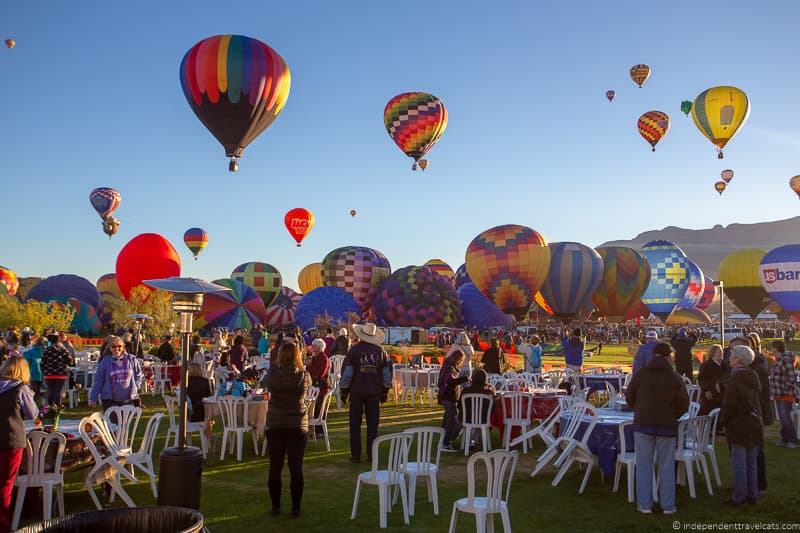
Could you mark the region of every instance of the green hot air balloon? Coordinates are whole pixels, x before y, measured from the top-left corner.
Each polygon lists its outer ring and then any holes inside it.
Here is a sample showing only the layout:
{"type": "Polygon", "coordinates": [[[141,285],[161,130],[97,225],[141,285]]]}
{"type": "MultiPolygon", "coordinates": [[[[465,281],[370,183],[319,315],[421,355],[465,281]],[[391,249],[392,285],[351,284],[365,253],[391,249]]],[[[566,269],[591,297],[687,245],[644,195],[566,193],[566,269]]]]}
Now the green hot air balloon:
{"type": "Polygon", "coordinates": [[[687,117],[691,112],[692,108],[692,102],[687,100],[686,101],[682,101],[681,106],[681,111],[686,114],[687,117]]]}

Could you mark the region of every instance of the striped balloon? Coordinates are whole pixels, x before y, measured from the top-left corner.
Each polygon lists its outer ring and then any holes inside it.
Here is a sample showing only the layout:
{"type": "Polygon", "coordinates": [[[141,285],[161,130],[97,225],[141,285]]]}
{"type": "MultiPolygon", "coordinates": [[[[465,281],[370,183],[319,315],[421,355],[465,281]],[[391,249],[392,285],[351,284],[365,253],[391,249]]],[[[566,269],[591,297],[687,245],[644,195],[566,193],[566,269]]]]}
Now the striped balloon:
{"type": "Polygon", "coordinates": [[[699,303],[704,293],[705,287],[705,277],[702,271],[697,264],[692,261],[687,259],[688,266],[689,282],[685,293],[681,301],[678,306],[678,309],[688,309],[695,308],[699,303]]]}
{"type": "Polygon", "coordinates": [[[427,161],[423,164],[420,160],[434,145],[445,131],[448,119],[447,109],[441,100],[435,96],[424,92],[411,92],[397,95],[386,104],[384,111],[384,124],[390,136],[401,150],[415,161],[411,169],[416,170],[418,161],[423,169],[427,166],[427,161]]]}
{"type": "Polygon", "coordinates": [[[664,240],[655,240],[644,245],[642,252],[650,264],[651,274],[650,281],[641,299],[650,311],[664,322],[682,299],[689,283],[688,262],[684,251],[671,242],[664,240]]]}
{"type": "Polygon", "coordinates": [[[561,242],[549,244],[551,258],[548,277],[541,287],[540,292],[552,310],[555,316],[565,322],[573,319],[576,315],[589,301],[602,281],[604,268],[602,258],[594,249],[576,242],[561,242]]]}
{"type": "Polygon", "coordinates": [[[453,284],[455,284],[455,273],[451,267],[447,263],[440,259],[432,259],[423,264],[434,272],[446,278],[453,284]]]}
{"type": "Polygon", "coordinates": [[[290,324],[294,322],[296,308],[303,296],[290,288],[283,286],[273,304],[266,309],[266,324],[272,326],[280,326],[290,324]]]}
{"type": "Polygon", "coordinates": [[[195,227],[187,230],[184,234],[184,243],[193,254],[196,261],[198,254],[207,246],[209,239],[208,234],[205,230],[195,227]]]}
{"type": "Polygon", "coordinates": [[[237,328],[250,329],[257,324],[265,324],[266,320],[265,313],[265,307],[261,297],[252,287],[234,279],[217,279],[213,283],[229,288],[230,291],[206,294],[204,300],[202,309],[197,318],[195,323],[197,327],[224,327],[232,330],[237,328]]]}
{"type": "Polygon", "coordinates": [[[646,258],[639,252],[631,248],[616,246],[611,246],[596,249],[604,261],[604,271],[602,281],[592,297],[592,301],[606,319],[611,322],[619,322],[624,321],[626,313],[639,301],[650,280],[650,266],[646,258]]]}
{"type": "Polygon", "coordinates": [[[102,219],[105,219],[113,214],[116,209],[121,205],[121,194],[115,189],[107,187],[101,187],[91,191],[89,199],[91,204],[102,219]]]}
{"type": "Polygon", "coordinates": [[[699,302],[696,304],[695,308],[702,310],[708,309],[711,305],[717,295],[717,288],[714,283],[714,282],[710,277],[706,276],[704,282],[704,290],[699,302]]]}
{"type": "Polygon", "coordinates": [[[655,151],[656,144],[667,134],[670,124],[669,116],[665,113],[660,111],[648,111],[640,116],[637,125],[639,133],[652,147],[652,151],[655,151]]]}

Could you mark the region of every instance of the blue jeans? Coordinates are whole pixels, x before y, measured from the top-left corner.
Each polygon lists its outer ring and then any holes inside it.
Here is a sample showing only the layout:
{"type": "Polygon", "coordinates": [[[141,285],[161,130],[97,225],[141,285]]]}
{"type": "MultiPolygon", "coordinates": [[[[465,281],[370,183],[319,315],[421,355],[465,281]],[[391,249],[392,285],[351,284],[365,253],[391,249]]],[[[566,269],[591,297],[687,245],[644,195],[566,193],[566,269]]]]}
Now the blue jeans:
{"type": "Polygon", "coordinates": [[[653,499],[652,489],[654,468],[654,462],[658,464],[658,491],[661,508],[666,511],[675,510],[675,467],[676,437],[665,437],[646,434],[637,431],[634,436],[636,468],[636,488],[637,506],[641,509],[652,509],[653,499]]]}
{"type": "Polygon", "coordinates": [[[775,402],[778,418],[781,424],[780,435],[781,441],[788,443],[798,443],[795,426],[792,419],[792,401],[776,400],[775,402]]]}
{"type": "Polygon", "coordinates": [[[443,400],[441,403],[444,408],[444,413],[442,425],[445,431],[442,444],[445,446],[452,444],[454,440],[457,436],[461,426],[458,416],[457,406],[455,402],[447,400],[443,400]]]}
{"type": "Polygon", "coordinates": [[[734,493],[732,499],[737,502],[741,502],[748,498],[753,499],[757,498],[758,493],[757,482],[758,473],[757,466],[757,461],[758,447],[747,447],[731,444],[731,462],[733,477],[734,493]]]}

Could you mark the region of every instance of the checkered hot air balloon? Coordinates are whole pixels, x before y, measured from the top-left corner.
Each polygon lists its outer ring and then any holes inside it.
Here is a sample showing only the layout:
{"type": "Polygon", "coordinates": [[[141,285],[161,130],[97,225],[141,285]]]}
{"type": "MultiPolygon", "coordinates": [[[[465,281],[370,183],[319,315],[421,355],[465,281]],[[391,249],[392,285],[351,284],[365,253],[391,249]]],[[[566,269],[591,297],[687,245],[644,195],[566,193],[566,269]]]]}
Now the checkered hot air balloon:
{"type": "Polygon", "coordinates": [[[414,160],[411,170],[417,170],[418,165],[424,171],[427,167],[427,160],[422,158],[436,143],[445,131],[448,119],[447,109],[441,100],[435,96],[425,92],[411,92],[397,95],[386,104],[384,112],[384,124],[390,136],[401,150],[414,160]]]}
{"type": "Polygon", "coordinates": [[[651,271],[650,281],[641,299],[650,311],[664,322],[682,299],[689,284],[688,261],[684,252],[672,242],[664,240],[655,240],[644,245],[641,251],[649,262],[651,271]]]}
{"type": "Polygon", "coordinates": [[[375,297],[375,312],[380,323],[392,326],[415,326],[425,328],[435,326],[454,326],[461,323],[460,301],[452,283],[446,278],[437,274],[426,266],[409,266],[396,271],[383,282],[375,297]]]}
{"type": "Polygon", "coordinates": [[[665,113],[660,111],[648,111],[640,116],[637,123],[638,130],[640,134],[651,146],[653,151],[655,151],[656,144],[667,134],[670,124],[669,116],[665,113]]]}
{"type": "Polygon", "coordinates": [[[468,274],[466,268],[466,263],[464,263],[456,270],[455,277],[455,286],[457,290],[466,283],[472,283],[471,279],[468,274]]]}
{"type": "Polygon", "coordinates": [[[266,324],[272,326],[279,326],[293,323],[295,318],[295,311],[303,295],[298,293],[286,286],[282,287],[273,304],[266,309],[266,324]]]}
{"type": "Polygon", "coordinates": [[[279,292],[282,285],[282,280],[280,272],[273,266],[269,264],[260,262],[250,262],[239,265],[235,268],[231,274],[230,278],[239,281],[254,289],[262,299],[265,307],[271,306],[279,292]]]}
{"type": "Polygon", "coordinates": [[[388,259],[379,251],[367,247],[349,246],[336,249],[328,253],[322,261],[322,277],[325,285],[341,288],[350,293],[361,308],[365,312],[372,308],[376,291],[381,284],[391,274],[391,269],[388,259]]]}
{"type": "Polygon", "coordinates": [[[611,322],[620,322],[624,320],[627,312],[637,303],[648,285],[650,280],[650,266],[646,258],[636,250],[627,247],[615,246],[610,246],[596,249],[604,261],[604,268],[602,280],[592,297],[592,301],[604,317],[611,322]]]}
{"type": "Polygon", "coordinates": [[[235,279],[219,279],[212,282],[230,289],[229,291],[205,294],[202,311],[198,314],[195,324],[200,328],[207,327],[224,327],[232,330],[236,328],[251,329],[255,324],[266,324],[266,313],[264,304],[259,294],[251,287],[235,279]]]}
{"type": "Polygon", "coordinates": [[[455,284],[455,273],[451,267],[444,261],[440,259],[432,259],[423,264],[436,273],[448,279],[451,283],[455,284]]]}
{"type": "Polygon", "coordinates": [[[201,228],[194,227],[187,230],[184,234],[184,242],[187,247],[193,254],[195,261],[201,251],[208,245],[209,237],[207,232],[201,228]]]}

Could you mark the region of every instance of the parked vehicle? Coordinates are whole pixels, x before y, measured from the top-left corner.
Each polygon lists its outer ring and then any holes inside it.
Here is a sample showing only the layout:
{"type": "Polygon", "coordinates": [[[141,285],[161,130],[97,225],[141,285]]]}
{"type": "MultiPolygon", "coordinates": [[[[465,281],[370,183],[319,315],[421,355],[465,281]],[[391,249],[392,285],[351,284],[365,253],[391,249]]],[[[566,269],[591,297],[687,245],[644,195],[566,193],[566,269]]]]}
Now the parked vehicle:
{"type": "Polygon", "coordinates": [[[426,344],[427,340],[427,333],[423,328],[415,327],[382,327],[385,334],[385,339],[384,343],[396,346],[409,346],[413,344],[426,344]]]}
{"type": "MultiPolygon", "coordinates": [[[[726,342],[736,337],[740,337],[744,336],[744,331],[740,328],[731,328],[725,327],[725,336],[726,342]]],[[[721,340],[720,330],[717,326],[711,334],[711,338],[714,340],[721,340]]]]}

